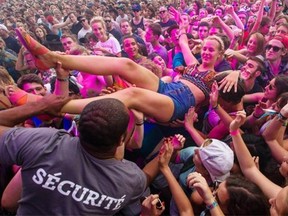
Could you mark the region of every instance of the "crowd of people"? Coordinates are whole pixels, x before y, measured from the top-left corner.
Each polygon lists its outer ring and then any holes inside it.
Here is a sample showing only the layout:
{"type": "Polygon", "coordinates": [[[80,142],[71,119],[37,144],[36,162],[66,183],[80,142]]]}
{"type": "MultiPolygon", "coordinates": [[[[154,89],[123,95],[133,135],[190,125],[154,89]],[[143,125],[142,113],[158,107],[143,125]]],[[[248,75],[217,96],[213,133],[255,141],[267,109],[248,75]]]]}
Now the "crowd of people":
{"type": "Polygon", "coordinates": [[[0,176],[1,214],[87,215],[282,215],[288,215],[288,144],[287,140],[288,104],[288,28],[287,2],[280,0],[221,0],[217,1],[179,0],[144,0],[140,1],[116,0],[53,0],[49,1],[35,0],[15,1],[1,1],[0,12],[0,176]]]}

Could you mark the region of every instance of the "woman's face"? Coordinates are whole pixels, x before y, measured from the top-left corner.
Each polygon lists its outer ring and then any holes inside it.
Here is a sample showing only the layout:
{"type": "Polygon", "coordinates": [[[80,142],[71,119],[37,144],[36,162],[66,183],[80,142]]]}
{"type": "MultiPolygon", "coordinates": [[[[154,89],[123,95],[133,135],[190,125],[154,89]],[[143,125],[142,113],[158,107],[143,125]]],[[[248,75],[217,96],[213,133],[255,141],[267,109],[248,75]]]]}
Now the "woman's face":
{"type": "Polygon", "coordinates": [[[40,28],[36,28],[35,32],[36,36],[42,39],[42,37],[43,39],[45,35],[44,34],[43,30],[40,28]]]}
{"type": "Polygon", "coordinates": [[[163,71],[165,71],[167,67],[166,68],[166,64],[162,57],[158,56],[156,56],[153,60],[154,63],[158,66],[159,66],[159,68],[163,71]]]}
{"type": "Polygon", "coordinates": [[[220,207],[224,214],[227,214],[227,210],[225,209],[227,209],[226,204],[229,198],[229,196],[226,185],[226,181],[220,183],[218,188],[216,192],[216,199],[220,207]]]}
{"type": "Polygon", "coordinates": [[[181,15],[182,24],[185,26],[188,26],[189,24],[189,16],[185,14],[183,15],[181,15]]]}
{"type": "Polygon", "coordinates": [[[124,50],[131,59],[138,55],[139,53],[139,48],[136,41],[132,38],[126,38],[123,42],[123,48],[124,50]]]}
{"type": "Polygon", "coordinates": [[[195,2],[192,4],[192,8],[196,11],[200,10],[199,9],[198,6],[195,2]]]}
{"type": "Polygon", "coordinates": [[[219,47],[220,46],[218,42],[219,41],[217,41],[213,39],[206,39],[203,45],[201,53],[202,63],[208,65],[215,65],[216,62],[218,57],[219,56],[221,55],[219,47]]]}
{"type": "Polygon", "coordinates": [[[97,22],[96,22],[92,24],[92,30],[94,34],[98,39],[98,40],[102,41],[105,40],[106,36],[106,32],[102,24],[103,23],[97,22]]]}
{"type": "Polygon", "coordinates": [[[275,86],[275,78],[271,80],[269,84],[265,87],[264,96],[266,98],[270,100],[274,101],[277,96],[277,90],[275,86]]]}
{"type": "Polygon", "coordinates": [[[247,44],[247,49],[248,53],[252,54],[256,52],[257,48],[257,39],[255,35],[252,35],[248,41],[247,44]]]}
{"type": "Polygon", "coordinates": [[[270,215],[273,216],[286,215],[287,209],[288,208],[287,204],[288,186],[287,186],[280,190],[280,191],[275,198],[273,198],[269,199],[269,203],[271,204],[270,211],[270,215]]]}

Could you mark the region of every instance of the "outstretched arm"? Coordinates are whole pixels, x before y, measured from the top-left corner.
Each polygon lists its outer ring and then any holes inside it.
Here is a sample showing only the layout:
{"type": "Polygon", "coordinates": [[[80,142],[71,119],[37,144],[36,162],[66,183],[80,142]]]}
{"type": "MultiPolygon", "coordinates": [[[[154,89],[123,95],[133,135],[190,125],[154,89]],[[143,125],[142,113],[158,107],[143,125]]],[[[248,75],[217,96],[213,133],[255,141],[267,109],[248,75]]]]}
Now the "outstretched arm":
{"type": "Polygon", "coordinates": [[[276,196],[282,188],[272,182],[263,175],[257,168],[251,155],[240,134],[239,130],[240,126],[244,123],[246,114],[242,111],[241,111],[237,113],[237,117],[233,120],[230,126],[230,133],[232,138],[234,149],[242,171],[246,178],[258,185],[263,192],[268,198],[272,198],[276,196]]]}
{"type": "Polygon", "coordinates": [[[194,107],[191,107],[185,115],[185,120],[184,122],[185,128],[190,135],[191,137],[197,145],[197,146],[201,146],[205,139],[204,138],[200,133],[194,126],[194,122],[196,122],[198,117],[194,107]]]}
{"type": "Polygon", "coordinates": [[[257,12],[257,17],[254,25],[251,31],[250,32],[250,36],[253,33],[258,31],[262,20],[263,16],[265,1],[266,0],[261,0],[261,1],[258,13],[257,12]]]}
{"type": "Polygon", "coordinates": [[[271,122],[265,130],[262,135],[264,138],[270,149],[273,156],[278,162],[278,163],[282,163],[284,157],[288,155],[288,152],[283,148],[281,144],[282,142],[279,142],[279,138],[283,141],[283,137],[285,130],[287,126],[288,106],[288,104],[287,103],[281,110],[279,114],[273,118],[272,122],[271,122]],[[278,136],[281,135],[281,137],[278,136]]]}
{"type": "Polygon", "coordinates": [[[160,169],[166,180],[168,184],[173,197],[176,203],[176,205],[178,209],[181,216],[192,216],[194,215],[192,207],[190,202],[188,198],[175,178],[168,165],[172,154],[173,152],[173,148],[171,140],[166,140],[166,141],[162,147],[159,154],[159,165],[160,169]]]}
{"type": "Polygon", "coordinates": [[[26,103],[25,105],[1,111],[0,114],[0,136],[8,129],[18,124],[23,122],[29,118],[36,115],[43,114],[48,111],[59,114],[59,112],[63,105],[68,102],[69,99],[62,96],[57,96],[52,94],[44,97],[36,102],[26,103]]]}
{"type": "Polygon", "coordinates": [[[207,207],[210,211],[211,216],[224,216],[223,212],[222,211],[214,197],[207,183],[205,178],[199,173],[195,172],[191,173],[190,173],[187,178],[187,185],[191,188],[195,188],[205,203],[207,207]]]}
{"type": "Polygon", "coordinates": [[[180,22],[179,33],[178,35],[179,39],[179,44],[181,48],[181,50],[183,54],[186,65],[194,65],[199,63],[198,61],[192,53],[189,47],[188,42],[187,34],[186,29],[184,26],[180,26],[182,25],[181,23],[183,22],[180,22]]]}

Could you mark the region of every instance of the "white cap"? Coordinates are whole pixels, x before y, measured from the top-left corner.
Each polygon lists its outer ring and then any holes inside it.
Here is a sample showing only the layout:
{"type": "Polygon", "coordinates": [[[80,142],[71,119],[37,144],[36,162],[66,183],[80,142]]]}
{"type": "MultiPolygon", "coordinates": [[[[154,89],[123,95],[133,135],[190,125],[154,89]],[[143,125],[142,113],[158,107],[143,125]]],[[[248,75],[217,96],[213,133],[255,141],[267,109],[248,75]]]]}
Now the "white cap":
{"type": "Polygon", "coordinates": [[[1,29],[7,31],[8,33],[8,29],[7,28],[4,24],[0,24],[0,31],[1,29]]]}
{"type": "Polygon", "coordinates": [[[234,154],[230,147],[225,143],[219,140],[215,139],[210,139],[210,143],[211,142],[208,146],[199,148],[199,155],[202,162],[202,163],[209,173],[211,178],[213,182],[216,181],[223,181],[230,175],[230,171],[233,165],[234,161],[234,154]]]}

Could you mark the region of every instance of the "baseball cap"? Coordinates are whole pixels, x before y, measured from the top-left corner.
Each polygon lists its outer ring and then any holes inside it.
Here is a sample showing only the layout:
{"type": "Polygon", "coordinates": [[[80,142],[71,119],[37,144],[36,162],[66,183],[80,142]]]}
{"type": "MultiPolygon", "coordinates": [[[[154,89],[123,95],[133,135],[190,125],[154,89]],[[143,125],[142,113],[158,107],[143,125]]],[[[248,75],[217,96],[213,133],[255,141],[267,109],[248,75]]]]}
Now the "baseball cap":
{"type": "Polygon", "coordinates": [[[87,3],[87,7],[90,8],[92,8],[94,4],[92,2],[88,2],[90,3],[87,3]]]}
{"type": "Polygon", "coordinates": [[[202,163],[209,173],[211,178],[213,182],[218,181],[223,181],[230,175],[230,171],[233,165],[234,161],[234,154],[230,147],[225,143],[219,140],[215,139],[208,139],[204,141],[204,145],[207,144],[207,146],[203,146],[199,148],[199,155],[202,162],[202,163]]]}
{"type": "Polygon", "coordinates": [[[3,24],[0,24],[0,29],[4,30],[8,32],[8,31],[7,27],[3,24]]]}
{"type": "Polygon", "coordinates": [[[132,6],[132,10],[135,11],[140,11],[141,9],[141,7],[139,3],[134,3],[132,6]]]}
{"type": "Polygon", "coordinates": [[[279,40],[284,46],[287,50],[288,48],[288,36],[282,34],[280,35],[276,35],[273,39],[279,40]]]}

